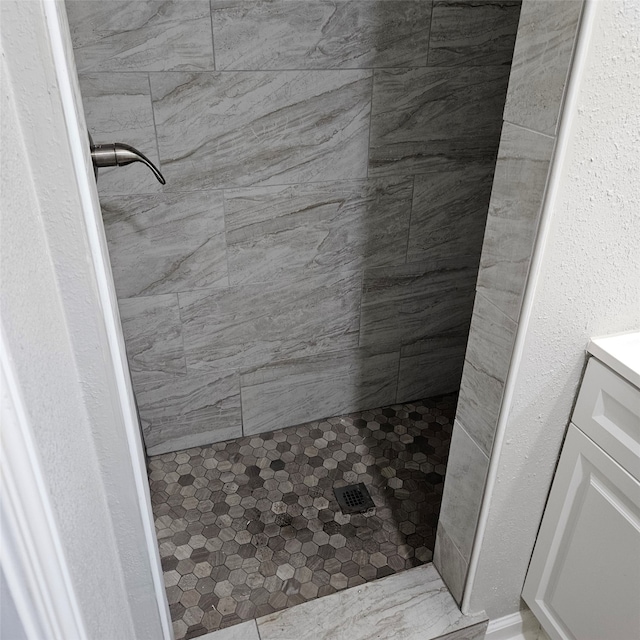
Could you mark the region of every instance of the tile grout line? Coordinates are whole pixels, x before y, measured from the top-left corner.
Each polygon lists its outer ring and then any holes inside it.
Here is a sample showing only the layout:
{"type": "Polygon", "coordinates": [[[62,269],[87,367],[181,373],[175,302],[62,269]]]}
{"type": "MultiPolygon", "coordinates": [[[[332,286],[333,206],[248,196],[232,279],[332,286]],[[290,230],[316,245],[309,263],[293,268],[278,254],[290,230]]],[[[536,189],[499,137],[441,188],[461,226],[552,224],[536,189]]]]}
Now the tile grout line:
{"type": "Polygon", "coordinates": [[[395,401],[396,405],[398,402],[399,387],[400,377],[400,373],[402,358],[401,353],[402,345],[398,345],[398,364],[396,378],[395,401]]]}
{"type": "Polygon", "coordinates": [[[209,0],[209,10],[210,24],[211,38],[212,48],[213,68],[217,71],[216,57],[215,50],[215,41],[213,23],[213,15],[212,0],[209,0]]]}
{"type": "MultiPolygon", "coordinates": [[[[162,166],[160,153],[159,148],[158,134],[156,120],[155,111],[153,103],[153,95],[151,85],[151,71],[146,73],[149,89],[149,97],[151,114],[153,122],[156,149],[159,167],[160,170],[162,170],[162,166]]],[[[152,195],[160,195],[165,193],[163,185],[162,190],[159,194],[155,193],[152,195]]]]}
{"type": "Polygon", "coordinates": [[[458,555],[460,559],[465,565],[465,570],[468,570],[469,561],[465,558],[455,542],[451,537],[446,528],[443,524],[439,522],[439,526],[443,531],[446,537],[449,541],[458,555]]]}
{"type": "Polygon", "coordinates": [[[340,73],[360,71],[365,72],[379,71],[383,72],[390,71],[423,70],[446,70],[450,71],[464,69],[472,70],[483,69],[505,69],[507,65],[503,64],[466,64],[437,64],[433,65],[427,64],[409,64],[386,66],[338,67],[299,67],[236,69],[231,68],[215,69],[203,69],[199,67],[176,69],[117,69],[93,71],[84,69],[80,74],[85,76],[92,75],[148,73],[166,73],[190,75],[195,74],[215,74],[250,73],[266,73],[307,72],[340,73]]]}
{"type": "Polygon", "coordinates": [[[415,189],[416,175],[412,175],[412,190],[411,195],[409,217],[407,233],[407,238],[405,252],[405,257],[404,264],[409,264],[408,258],[409,256],[409,250],[411,235],[411,225],[413,221],[414,206],[415,200],[415,189]]]}
{"type": "Polygon", "coordinates": [[[230,288],[238,285],[233,285],[231,279],[231,272],[229,264],[229,248],[227,228],[227,194],[226,196],[227,189],[221,189],[222,204],[223,212],[223,230],[224,238],[225,256],[225,260],[227,279],[227,284],[226,288],[230,288]]]}
{"type": "MultiPolygon", "coordinates": [[[[187,353],[185,340],[184,335],[184,322],[182,316],[180,301],[180,292],[175,292],[176,305],[178,313],[178,317],[180,324],[180,336],[182,347],[182,352],[184,360],[185,375],[189,375],[190,371],[186,357],[187,353]]],[[[152,296],[146,296],[149,297],[154,297],[152,296]]]]}
{"type": "Polygon", "coordinates": [[[425,66],[429,67],[429,60],[431,52],[432,29],[433,23],[434,4],[435,0],[431,0],[431,7],[429,21],[429,38],[427,48],[427,57],[425,66]]]}
{"type": "Polygon", "coordinates": [[[476,289],[476,295],[479,296],[492,307],[499,312],[501,316],[505,318],[510,322],[516,325],[519,323],[519,319],[515,320],[510,316],[494,302],[484,293],[485,290],[489,290],[486,286],[481,289],[476,289]]]}
{"type": "Polygon", "coordinates": [[[363,311],[365,294],[364,290],[365,282],[365,274],[366,268],[362,267],[360,276],[360,298],[359,302],[358,325],[358,333],[357,348],[361,349],[365,347],[361,343],[362,336],[363,317],[363,311]]]}
{"type": "Polygon", "coordinates": [[[338,179],[308,180],[304,182],[292,182],[274,183],[266,185],[260,183],[256,183],[245,185],[227,185],[197,189],[169,189],[163,192],[138,192],[134,194],[130,192],[125,192],[117,193],[113,192],[102,194],[106,197],[113,198],[118,198],[127,197],[133,195],[162,195],[162,193],[173,194],[183,194],[187,195],[195,193],[233,191],[247,191],[311,185],[348,185],[360,183],[368,183],[378,181],[390,181],[401,178],[407,178],[432,175],[432,173],[417,173],[413,174],[400,171],[389,171],[391,172],[376,175],[343,179],[338,179]]]}
{"type": "Polygon", "coordinates": [[[242,436],[244,437],[248,434],[245,433],[244,416],[244,412],[243,391],[242,376],[241,371],[238,367],[237,371],[240,402],[240,424],[242,436]]]}
{"type": "Polygon", "coordinates": [[[372,69],[371,78],[370,100],[369,121],[369,125],[367,145],[366,172],[366,178],[369,179],[370,177],[369,173],[370,167],[371,144],[372,134],[373,112],[374,87],[375,81],[375,69],[372,69]]]}
{"type": "Polygon", "coordinates": [[[516,122],[511,121],[503,118],[503,125],[508,124],[530,133],[540,135],[540,136],[554,140],[557,138],[557,134],[551,134],[536,130],[516,122]]]}

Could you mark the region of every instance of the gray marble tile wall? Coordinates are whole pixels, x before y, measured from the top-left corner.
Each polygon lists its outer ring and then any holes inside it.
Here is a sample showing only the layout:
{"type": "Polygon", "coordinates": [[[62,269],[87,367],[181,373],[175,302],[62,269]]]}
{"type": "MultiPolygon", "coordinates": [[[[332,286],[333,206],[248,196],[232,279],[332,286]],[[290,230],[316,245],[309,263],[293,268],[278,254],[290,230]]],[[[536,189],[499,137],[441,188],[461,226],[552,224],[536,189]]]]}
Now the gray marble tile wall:
{"type": "Polygon", "coordinates": [[[101,171],[98,185],[131,369],[148,451],[159,453],[268,430],[323,417],[454,391],[459,387],[521,0],[210,0],[66,0],[88,125],[96,142],[124,141],[137,146],[158,164],[168,181],[164,189],[142,165],[101,171]]]}
{"type": "Polygon", "coordinates": [[[434,562],[458,603],[462,598],[484,492],[485,482],[515,338],[553,152],[562,103],[583,4],[582,0],[523,0],[508,88],[502,131],[478,275],[476,295],[465,358],[434,556],[434,562]]]}

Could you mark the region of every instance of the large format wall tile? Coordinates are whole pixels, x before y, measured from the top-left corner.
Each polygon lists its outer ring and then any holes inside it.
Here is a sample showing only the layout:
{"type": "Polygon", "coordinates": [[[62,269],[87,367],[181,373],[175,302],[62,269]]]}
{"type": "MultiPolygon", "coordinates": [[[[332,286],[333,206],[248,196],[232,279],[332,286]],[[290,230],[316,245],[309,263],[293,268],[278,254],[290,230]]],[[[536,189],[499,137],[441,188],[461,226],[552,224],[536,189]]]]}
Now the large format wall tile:
{"type": "Polygon", "coordinates": [[[478,288],[462,380],[440,521],[435,557],[444,578],[451,590],[462,594],[464,576],[476,530],[478,512],[482,500],[484,480],[480,481],[478,470],[485,470],[487,457],[491,454],[525,286],[552,154],[560,109],[583,0],[524,0],[522,8],[504,117],[505,121],[495,175],[478,281],[478,288]],[[463,467],[465,456],[460,443],[467,449],[468,468],[463,467]],[[457,547],[463,558],[453,552],[457,547]]]}
{"type": "Polygon", "coordinates": [[[252,0],[212,0],[212,18],[217,69],[320,69],[419,66],[426,65],[431,7],[431,0],[356,0],[337,2],[326,0],[278,0],[267,2],[256,2],[252,0]]]}
{"type": "Polygon", "coordinates": [[[549,166],[554,146],[554,139],[505,122],[503,130],[486,228],[477,289],[514,321],[518,318],[537,231],[540,210],[542,205],[549,166]]]}
{"type": "Polygon", "coordinates": [[[173,294],[162,295],[119,300],[119,307],[129,364],[133,376],[144,375],[145,380],[165,377],[173,374],[186,373],[186,368],[182,337],[182,330],[177,295],[173,294]]]}
{"type": "Polygon", "coordinates": [[[224,209],[222,193],[201,191],[190,193],[101,197],[101,206],[118,297],[125,298],[228,285],[224,230],[224,209]]]}
{"type": "Polygon", "coordinates": [[[164,190],[144,165],[101,170],[98,182],[132,373],[150,448],[163,451],[239,435],[239,379],[229,372],[239,370],[247,384],[248,424],[259,430],[279,420],[285,408],[295,422],[310,419],[301,409],[320,415],[453,390],[460,376],[463,345],[471,316],[478,257],[508,75],[507,65],[518,8],[518,0],[272,0],[263,3],[244,0],[67,0],[88,125],[97,143],[120,141],[136,146],[158,164],[168,180],[164,190]],[[262,415],[256,406],[265,392],[273,400],[262,415]],[[276,372],[293,385],[295,393],[278,392],[283,388],[276,372]],[[221,403],[230,410],[215,421],[221,403]]]}
{"type": "Polygon", "coordinates": [[[312,420],[339,415],[373,407],[376,403],[393,404],[395,399],[399,355],[397,351],[373,352],[356,348],[295,360],[278,363],[246,373],[241,377],[244,431],[245,435],[269,431],[312,420]]]}
{"type": "Polygon", "coordinates": [[[438,525],[433,560],[434,565],[442,577],[453,597],[460,604],[462,599],[468,567],[468,561],[464,559],[440,522],[438,525]]]}
{"type": "Polygon", "coordinates": [[[311,274],[373,266],[401,264],[405,261],[413,185],[413,178],[397,178],[229,190],[225,192],[226,226],[230,282],[234,284],[296,279],[311,274]]]}
{"type": "Polygon", "coordinates": [[[514,52],[511,75],[504,113],[504,120],[544,133],[555,135],[576,35],[584,0],[529,0],[523,3],[517,41],[514,52]]]}
{"type": "Polygon", "coordinates": [[[447,258],[464,255],[479,257],[481,249],[492,183],[494,163],[474,164],[458,169],[440,171],[415,177],[415,182],[407,258],[407,262],[416,262],[426,259],[447,258]]]}
{"type": "Polygon", "coordinates": [[[151,85],[162,165],[170,190],[187,190],[349,179],[365,177],[372,78],[370,71],[309,71],[257,72],[173,73],[151,74],[151,85]]]}
{"type": "MultiPolygon", "coordinates": [[[[102,73],[91,75],[81,75],[79,79],[87,125],[95,144],[102,143],[124,142],[138,148],[153,162],[158,164],[155,130],[151,101],[148,75],[144,73],[102,73]]],[[[100,168],[98,178],[98,189],[101,195],[115,194],[155,193],[161,191],[161,186],[146,166],[136,163],[126,167],[100,168]]]]}
{"type": "Polygon", "coordinates": [[[374,76],[369,167],[369,175],[415,174],[459,167],[460,163],[494,161],[502,122],[501,113],[508,80],[508,68],[496,66],[482,67],[420,68],[384,70],[375,70],[374,76]]]}
{"type": "Polygon", "coordinates": [[[433,5],[428,62],[430,66],[467,65],[509,65],[511,61],[516,35],[520,10],[520,0],[435,0],[433,5]]]}
{"type": "Polygon", "coordinates": [[[409,344],[425,338],[431,338],[442,335],[455,336],[466,335],[472,311],[475,281],[477,270],[477,259],[463,258],[446,259],[386,268],[376,268],[367,270],[364,277],[360,332],[360,346],[373,346],[377,344],[409,344]]]}
{"type": "Polygon", "coordinates": [[[447,468],[440,518],[440,522],[448,534],[452,542],[459,551],[464,561],[468,563],[470,558],[483,494],[489,459],[478,447],[469,435],[456,420],[453,431],[447,468]]]}
{"type": "Polygon", "coordinates": [[[401,403],[458,391],[462,374],[467,339],[465,335],[451,337],[445,336],[426,339],[401,348],[401,352],[396,402],[401,403]]]}
{"type": "Polygon", "coordinates": [[[145,382],[137,380],[135,386],[140,418],[148,453],[151,455],[193,447],[242,436],[242,428],[239,379],[237,373],[226,371],[221,373],[211,372],[175,376],[161,380],[145,382]]]}
{"type": "Polygon", "coordinates": [[[188,368],[201,370],[259,366],[275,361],[340,350],[357,344],[361,281],[359,271],[343,274],[330,274],[288,283],[279,282],[238,286],[226,290],[179,293],[188,368]]]}
{"type": "Polygon", "coordinates": [[[126,0],[122,1],[66,0],[76,64],[80,73],[102,71],[150,71],[187,69],[192,70],[213,69],[213,48],[208,0],[126,0]]]}
{"type": "Polygon", "coordinates": [[[475,302],[472,321],[467,348],[456,418],[473,438],[486,455],[490,455],[514,342],[517,325],[490,302],[478,293],[475,302]]]}

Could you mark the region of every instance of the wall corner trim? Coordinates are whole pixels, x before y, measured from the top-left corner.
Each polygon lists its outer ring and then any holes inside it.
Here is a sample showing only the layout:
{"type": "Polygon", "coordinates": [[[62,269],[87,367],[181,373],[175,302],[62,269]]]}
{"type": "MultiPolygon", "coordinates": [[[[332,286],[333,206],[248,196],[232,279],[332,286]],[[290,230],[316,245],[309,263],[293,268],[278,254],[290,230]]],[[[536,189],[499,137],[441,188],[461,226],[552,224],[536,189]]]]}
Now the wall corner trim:
{"type": "Polygon", "coordinates": [[[105,357],[112,365],[117,389],[117,399],[124,426],[130,457],[130,462],[135,484],[134,488],[142,526],[153,584],[159,622],[164,640],[171,640],[173,636],[160,559],[156,549],[157,543],[151,506],[144,454],[140,437],[138,420],[125,353],[124,340],[119,319],[117,303],[106,249],[101,240],[99,228],[102,219],[91,164],[86,135],[86,125],[79,101],[79,91],[77,85],[77,71],[74,60],[64,0],[39,0],[44,15],[63,116],[67,126],[66,132],[82,210],[97,288],[98,297],[102,306],[105,333],[107,338],[104,345],[105,357]]]}
{"type": "MultiPolygon", "coordinates": [[[[572,128],[573,116],[577,105],[580,82],[583,75],[590,41],[595,21],[595,0],[584,0],[581,17],[578,25],[565,95],[563,102],[556,142],[541,210],[537,236],[526,286],[509,369],[506,380],[487,477],[477,528],[471,555],[461,608],[462,612],[467,615],[471,613],[471,593],[478,568],[483,541],[489,517],[493,489],[496,484],[500,463],[500,456],[509,417],[509,410],[514,393],[517,372],[523,358],[524,344],[532,314],[533,302],[550,233],[553,204],[558,197],[561,169],[566,156],[572,128]]],[[[494,638],[487,633],[489,640],[500,640],[502,636],[494,638]]]]}

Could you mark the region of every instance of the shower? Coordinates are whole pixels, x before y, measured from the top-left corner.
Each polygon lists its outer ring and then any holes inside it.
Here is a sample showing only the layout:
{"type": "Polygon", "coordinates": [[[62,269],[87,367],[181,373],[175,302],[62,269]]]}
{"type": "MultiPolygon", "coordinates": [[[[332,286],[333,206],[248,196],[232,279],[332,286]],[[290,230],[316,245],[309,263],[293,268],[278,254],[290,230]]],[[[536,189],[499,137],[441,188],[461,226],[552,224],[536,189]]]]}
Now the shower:
{"type": "Polygon", "coordinates": [[[98,187],[129,362],[149,464],[149,475],[160,550],[176,638],[190,638],[431,562],[448,451],[464,360],[520,8],[519,0],[456,2],[448,0],[277,0],[270,2],[211,0],[125,0],[106,3],[66,0],[87,124],[96,144],[119,142],[135,146],[163,173],[165,186],[142,164],[101,168],[98,187]],[[341,509],[333,490],[363,483],[375,506],[351,515],[341,509]]]}

